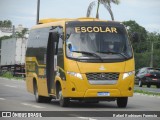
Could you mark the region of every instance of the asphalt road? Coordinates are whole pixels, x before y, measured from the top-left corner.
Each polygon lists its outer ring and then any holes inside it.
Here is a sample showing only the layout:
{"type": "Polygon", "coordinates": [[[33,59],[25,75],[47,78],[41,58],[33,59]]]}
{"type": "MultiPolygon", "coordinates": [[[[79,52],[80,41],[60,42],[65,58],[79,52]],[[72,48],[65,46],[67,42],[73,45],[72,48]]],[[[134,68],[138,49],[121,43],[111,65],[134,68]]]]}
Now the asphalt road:
{"type": "MultiPolygon", "coordinates": [[[[160,97],[149,96],[134,94],[134,96],[130,98],[129,99],[127,108],[122,108],[124,109],[117,108],[116,102],[101,102],[97,104],[89,104],[83,103],[73,102],[68,106],[70,107],[64,108],[60,107],[58,101],[53,100],[51,103],[36,103],[33,95],[27,92],[26,90],[25,81],[9,80],[0,78],[0,111],[31,111],[35,112],[41,111],[60,111],[59,114],[62,114],[62,117],[58,117],[58,120],[64,119],[67,120],[110,120],[115,119],[119,120],[119,118],[113,118],[99,117],[101,116],[95,117],[95,114],[101,112],[102,116],[105,114],[105,111],[123,111],[121,112],[130,111],[159,111],[160,113],[160,97]],[[84,113],[89,114],[90,117],[85,117],[81,115],[85,114],[84,113]],[[63,116],[64,111],[70,111],[65,113],[65,114],[69,114],[67,116],[63,116]],[[78,114],[80,110],[84,114],[78,114]],[[91,111],[95,111],[93,113],[89,112],[91,111]],[[91,114],[93,114],[93,118],[92,116],[91,114]]],[[[50,118],[37,118],[37,120],[46,119],[44,120],[52,119],[50,118]]],[[[1,116],[0,120],[8,120],[11,118],[2,118],[1,116]]],[[[127,120],[131,118],[129,118],[122,118],[120,119],[127,120]]],[[[144,118],[143,119],[150,120],[152,118],[146,118],[144,118]]],[[[158,120],[160,119],[158,118],[153,118],[152,119],[158,120]]],[[[57,120],[57,117],[54,117],[53,119],[57,120]]],[[[13,118],[16,119],[23,119],[21,118],[13,118]]],[[[138,118],[137,117],[138,120],[142,118],[138,118]]],[[[54,113],[58,114],[58,112],[54,113]]],[[[33,119],[36,120],[36,118],[33,119]]]]}

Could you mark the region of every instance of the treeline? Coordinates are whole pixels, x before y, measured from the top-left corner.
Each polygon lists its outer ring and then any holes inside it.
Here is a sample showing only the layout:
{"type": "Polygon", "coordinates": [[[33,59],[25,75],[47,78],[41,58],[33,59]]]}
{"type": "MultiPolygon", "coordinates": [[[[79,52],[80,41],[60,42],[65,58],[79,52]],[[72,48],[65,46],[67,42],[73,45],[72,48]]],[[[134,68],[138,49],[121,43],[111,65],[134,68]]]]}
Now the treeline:
{"type": "Polygon", "coordinates": [[[151,67],[153,65],[153,67],[158,68],[160,68],[160,33],[155,33],[157,32],[152,33],[147,31],[144,27],[140,26],[139,24],[134,21],[130,20],[131,21],[127,21],[123,22],[126,26],[128,30],[129,36],[132,38],[131,36],[135,33],[137,33],[137,36],[134,37],[137,37],[137,41],[131,39],[132,45],[133,45],[135,60],[136,69],[138,69],[142,67],[151,67]],[[152,53],[153,55],[153,63],[152,62],[152,53]],[[153,43],[153,47],[152,49],[152,45],[153,43]]]}
{"type": "MultiPolygon", "coordinates": [[[[26,36],[24,35],[28,32],[28,28],[23,28],[23,30],[21,32],[15,31],[15,34],[13,35],[8,36],[4,36],[0,37],[0,49],[1,47],[1,41],[7,39],[14,37],[22,38],[26,36]]],[[[0,30],[3,29],[11,29],[12,31],[13,27],[12,22],[9,20],[3,20],[5,21],[0,20],[0,30]]]]}
{"type": "Polygon", "coordinates": [[[2,21],[0,19],[0,27],[9,28],[13,27],[12,26],[12,22],[10,20],[6,20],[2,21]]]}
{"type": "MultiPolygon", "coordinates": [[[[28,32],[28,28],[24,28],[21,32],[15,31],[15,35],[7,36],[0,37],[0,40],[2,40],[10,38],[14,36],[15,37],[20,37],[20,38],[24,37],[24,35],[28,32]]],[[[10,20],[7,20],[1,21],[0,19],[0,28],[4,28],[8,29],[7,28],[13,29],[12,26],[13,28],[12,23],[10,20]]]]}

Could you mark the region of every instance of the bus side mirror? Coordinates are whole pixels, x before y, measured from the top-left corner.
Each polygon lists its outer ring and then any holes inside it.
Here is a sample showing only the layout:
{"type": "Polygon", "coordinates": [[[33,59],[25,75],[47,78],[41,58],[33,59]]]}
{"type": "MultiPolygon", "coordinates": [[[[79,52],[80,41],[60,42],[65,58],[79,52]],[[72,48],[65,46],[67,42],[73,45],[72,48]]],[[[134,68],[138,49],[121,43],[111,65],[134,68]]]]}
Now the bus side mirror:
{"type": "Polygon", "coordinates": [[[72,51],[72,44],[68,43],[70,44],[67,45],[69,50],[72,51]]]}
{"type": "Polygon", "coordinates": [[[131,41],[134,42],[139,42],[139,34],[136,32],[135,32],[131,34],[131,41]]]}

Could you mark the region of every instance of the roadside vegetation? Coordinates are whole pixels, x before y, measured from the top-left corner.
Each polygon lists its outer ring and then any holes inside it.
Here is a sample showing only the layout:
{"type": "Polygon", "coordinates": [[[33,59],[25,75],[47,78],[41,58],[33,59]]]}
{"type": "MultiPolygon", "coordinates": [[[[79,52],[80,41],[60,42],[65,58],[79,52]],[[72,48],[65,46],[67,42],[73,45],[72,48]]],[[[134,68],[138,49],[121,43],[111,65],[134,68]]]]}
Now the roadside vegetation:
{"type": "MultiPolygon", "coordinates": [[[[24,28],[21,32],[16,31],[15,34],[16,35],[4,36],[0,37],[0,49],[1,47],[1,41],[7,39],[14,37],[21,38],[23,38],[28,31],[28,28],[24,28]]],[[[8,29],[12,29],[13,25],[12,26],[12,21],[10,20],[3,20],[5,21],[0,20],[0,30],[4,30],[4,31],[8,29]]]]}
{"type": "Polygon", "coordinates": [[[110,15],[112,20],[114,20],[114,16],[111,8],[111,3],[118,5],[120,2],[120,0],[98,0],[91,2],[88,7],[86,17],[90,17],[92,11],[94,6],[96,6],[97,3],[96,12],[96,18],[99,18],[99,11],[100,5],[104,5],[103,6],[106,10],[107,11],[108,11],[110,15]]]}
{"type": "Polygon", "coordinates": [[[10,72],[5,72],[1,74],[0,77],[10,79],[20,80],[24,80],[24,77],[22,77],[12,76],[14,75],[10,72]]]}
{"type": "Polygon", "coordinates": [[[139,93],[145,95],[158,96],[160,96],[160,93],[156,92],[153,92],[141,90],[134,90],[134,93],[139,93]]]}
{"type": "Polygon", "coordinates": [[[147,31],[144,27],[140,26],[136,21],[130,20],[131,21],[126,21],[122,23],[126,26],[126,27],[128,31],[129,37],[133,38],[134,37],[138,39],[137,41],[131,39],[131,42],[133,47],[135,60],[135,64],[136,70],[143,67],[149,67],[160,68],[160,33],[152,32],[147,31]],[[133,35],[135,35],[136,36],[131,36],[134,34],[132,33],[138,33],[133,35]]]}
{"type": "MultiPolygon", "coordinates": [[[[151,85],[150,88],[154,88],[157,89],[156,85],[151,85]]],[[[143,88],[147,88],[150,89],[146,86],[148,85],[143,85],[142,89],[143,88]]],[[[135,84],[135,87],[139,87],[140,86],[135,84]]]]}

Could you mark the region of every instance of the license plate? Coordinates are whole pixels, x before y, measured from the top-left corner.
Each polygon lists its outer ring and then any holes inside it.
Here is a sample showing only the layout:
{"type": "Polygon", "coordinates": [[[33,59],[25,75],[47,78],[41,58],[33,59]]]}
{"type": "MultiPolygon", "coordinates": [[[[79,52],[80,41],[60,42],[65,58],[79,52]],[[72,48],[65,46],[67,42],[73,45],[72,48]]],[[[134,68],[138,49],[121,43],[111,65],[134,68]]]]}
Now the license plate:
{"type": "Polygon", "coordinates": [[[156,79],[151,79],[154,80],[158,80],[156,79]]]}
{"type": "Polygon", "coordinates": [[[108,92],[98,92],[98,96],[110,96],[110,93],[108,92]]]}

